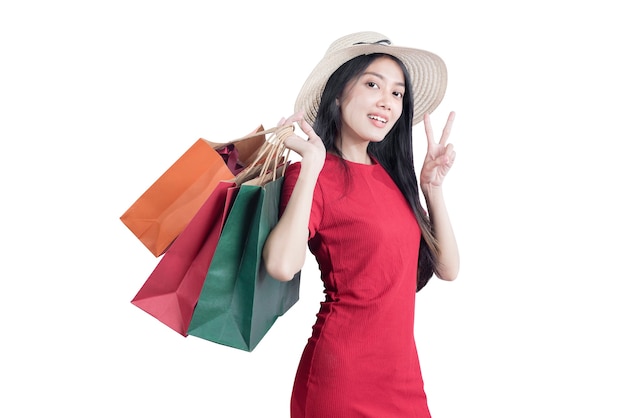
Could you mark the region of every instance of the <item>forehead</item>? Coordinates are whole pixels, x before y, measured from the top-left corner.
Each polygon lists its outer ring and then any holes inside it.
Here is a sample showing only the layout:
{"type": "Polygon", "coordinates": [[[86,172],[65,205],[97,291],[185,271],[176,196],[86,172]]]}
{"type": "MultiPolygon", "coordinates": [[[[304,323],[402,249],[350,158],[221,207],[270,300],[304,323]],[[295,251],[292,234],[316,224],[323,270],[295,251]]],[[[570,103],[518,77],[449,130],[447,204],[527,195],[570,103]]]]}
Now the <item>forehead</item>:
{"type": "Polygon", "coordinates": [[[404,84],[405,80],[403,71],[400,65],[393,59],[386,56],[382,56],[371,62],[363,74],[374,74],[388,81],[395,83],[404,84]]]}

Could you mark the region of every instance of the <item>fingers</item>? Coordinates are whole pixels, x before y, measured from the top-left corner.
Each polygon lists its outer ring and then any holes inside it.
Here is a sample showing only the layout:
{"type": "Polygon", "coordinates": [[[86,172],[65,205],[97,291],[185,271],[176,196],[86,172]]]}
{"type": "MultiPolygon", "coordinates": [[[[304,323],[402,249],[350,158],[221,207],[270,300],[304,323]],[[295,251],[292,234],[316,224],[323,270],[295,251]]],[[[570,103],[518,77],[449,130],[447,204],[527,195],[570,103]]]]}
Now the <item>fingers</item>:
{"type": "MultiPolygon", "coordinates": [[[[450,135],[455,117],[455,112],[450,112],[445,126],[443,130],[442,135],[438,144],[445,145],[450,135]]],[[[434,144],[434,138],[432,126],[429,113],[424,115],[424,123],[427,140],[429,144],[434,144]]]]}
{"type": "Polygon", "coordinates": [[[446,170],[452,167],[456,157],[456,153],[453,148],[452,144],[448,144],[442,154],[424,163],[424,168],[428,170],[437,170],[439,167],[446,170]]]}
{"type": "Polygon", "coordinates": [[[301,155],[302,151],[303,151],[302,144],[304,141],[298,136],[294,134],[292,134],[284,140],[284,143],[287,148],[296,152],[301,155]]]}
{"type": "Polygon", "coordinates": [[[424,116],[424,124],[426,137],[429,145],[433,142],[433,134],[432,127],[430,119],[430,116],[427,112],[424,116]]]}
{"type": "Polygon", "coordinates": [[[316,133],[313,128],[304,118],[304,112],[298,112],[287,118],[281,118],[278,127],[285,125],[296,123],[302,133],[309,139],[306,139],[294,132],[287,136],[284,140],[285,147],[295,152],[308,161],[312,161],[321,167],[325,159],[326,151],[324,143],[316,133]]]}
{"type": "Polygon", "coordinates": [[[457,154],[454,153],[450,154],[446,154],[439,157],[432,161],[431,166],[429,166],[433,169],[441,168],[446,170],[452,167],[456,155],[457,154]]]}
{"type": "Polygon", "coordinates": [[[277,126],[282,126],[286,124],[293,124],[293,123],[301,121],[303,118],[304,112],[298,112],[285,119],[283,116],[279,122],[277,126]]]}
{"type": "Polygon", "coordinates": [[[290,124],[297,123],[302,131],[304,133],[310,138],[312,137],[319,138],[309,123],[303,118],[304,112],[301,111],[294,114],[287,118],[282,117],[277,124],[277,127],[281,127],[285,125],[290,124]]]}
{"type": "Polygon", "coordinates": [[[319,139],[318,135],[316,133],[307,121],[303,119],[302,119],[298,121],[298,123],[303,133],[306,134],[309,139],[311,138],[315,138],[319,139]]]}
{"type": "Polygon", "coordinates": [[[451,111],[449,115],[440,140],[440,144],[444,145],[448,139],[450,135],[452,127],[455,117],[455,112],[451,111]]]}
{"type": "MultiPolygon", "coordinates": [[[[285,119],[281,117],[280,126],[296,123],[300,126],[301,130],[308,136],[315,135],[314,131],[310,126],[303,118],[303,112],[298,112],[285,119]]],[[[285,140],[285,144],[288,148],[293,150],[300,154],[301,154],[303,150],[301,142],[305,140],[295,133],[293,133],[285,140]]]]}
{"type": "Polygon", "coordinates": [[[452,166],[454,162],[456,157],[456,153],[451,143],[446,146],[445,161],[446,166],[450,167],[452,166]]]}

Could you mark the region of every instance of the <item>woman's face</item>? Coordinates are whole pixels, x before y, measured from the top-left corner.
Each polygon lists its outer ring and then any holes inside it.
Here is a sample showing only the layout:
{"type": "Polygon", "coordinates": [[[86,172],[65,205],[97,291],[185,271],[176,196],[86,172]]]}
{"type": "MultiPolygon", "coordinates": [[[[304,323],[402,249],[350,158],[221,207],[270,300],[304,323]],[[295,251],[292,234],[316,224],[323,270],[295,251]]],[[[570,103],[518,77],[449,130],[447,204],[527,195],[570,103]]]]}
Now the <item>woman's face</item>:
{"type": "Polygon", "coordinates": [[[387,57],[381,57],[372,62],[363,73],[347,85],[338,101],[341,110],[342,124],[342,130],[341,135],[342,147],[349,143],[382,141],[400,117],[403,105],[403,97],[406,87],[402,69],[395,61],[387,57]]]}

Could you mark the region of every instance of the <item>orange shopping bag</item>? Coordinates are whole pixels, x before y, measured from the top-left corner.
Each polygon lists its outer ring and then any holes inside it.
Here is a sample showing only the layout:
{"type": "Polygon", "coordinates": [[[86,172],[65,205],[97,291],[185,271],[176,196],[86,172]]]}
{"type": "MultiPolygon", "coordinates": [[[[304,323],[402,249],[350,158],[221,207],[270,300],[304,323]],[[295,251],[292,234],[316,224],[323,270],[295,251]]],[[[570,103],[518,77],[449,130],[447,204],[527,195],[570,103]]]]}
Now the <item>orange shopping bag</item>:
{"type": "Polygon", "coordinates": [[[200,138],[137,199],[120,218],[136,237],[157,257],[163,254],[176,238],[184,229],[220,182],[234,179],[234,174],[231,170],[232,166],[228,161],[235,154],[239,169],[247,167],[255,159],[256,155],[265,142],[263,127],[259,126],[255,131],[241,138],[225,143],[213,142],[200,138]],[[229,153],[223,150],[230,149],[229,153]]]}

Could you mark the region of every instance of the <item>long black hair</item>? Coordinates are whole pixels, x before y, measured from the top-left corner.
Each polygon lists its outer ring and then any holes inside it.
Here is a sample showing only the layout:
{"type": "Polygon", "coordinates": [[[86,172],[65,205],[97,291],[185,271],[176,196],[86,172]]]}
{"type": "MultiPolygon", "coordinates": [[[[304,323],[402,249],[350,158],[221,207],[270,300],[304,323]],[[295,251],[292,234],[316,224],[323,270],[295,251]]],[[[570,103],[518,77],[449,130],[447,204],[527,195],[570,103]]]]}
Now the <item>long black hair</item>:
{"type": "Polygon", "coordinates": [[[382,57],[388,57],[398,63],[403,72],[407,88],[403,97],[402,114],[382,142],[369,142],[368,151],[390,175],[412,208],[421,230],[421,238],[418,262],[417,291],[421,290],[434,274],[439,251],[430,220],[420,201],[418,183],[414,163],[412,138],[413,102],[410,77],[403,63],[396,57],[384,54],[370,54],[356,57],[345,63],[334,72],[329,79],[323,92],[313,128],[323,141],[327,151],[341,156],[340,132],[342,127],[341,114],[337,101],[343,94],[346,87],[356,78],[363,74],[370,64],[375,60],[382,57]]]}

